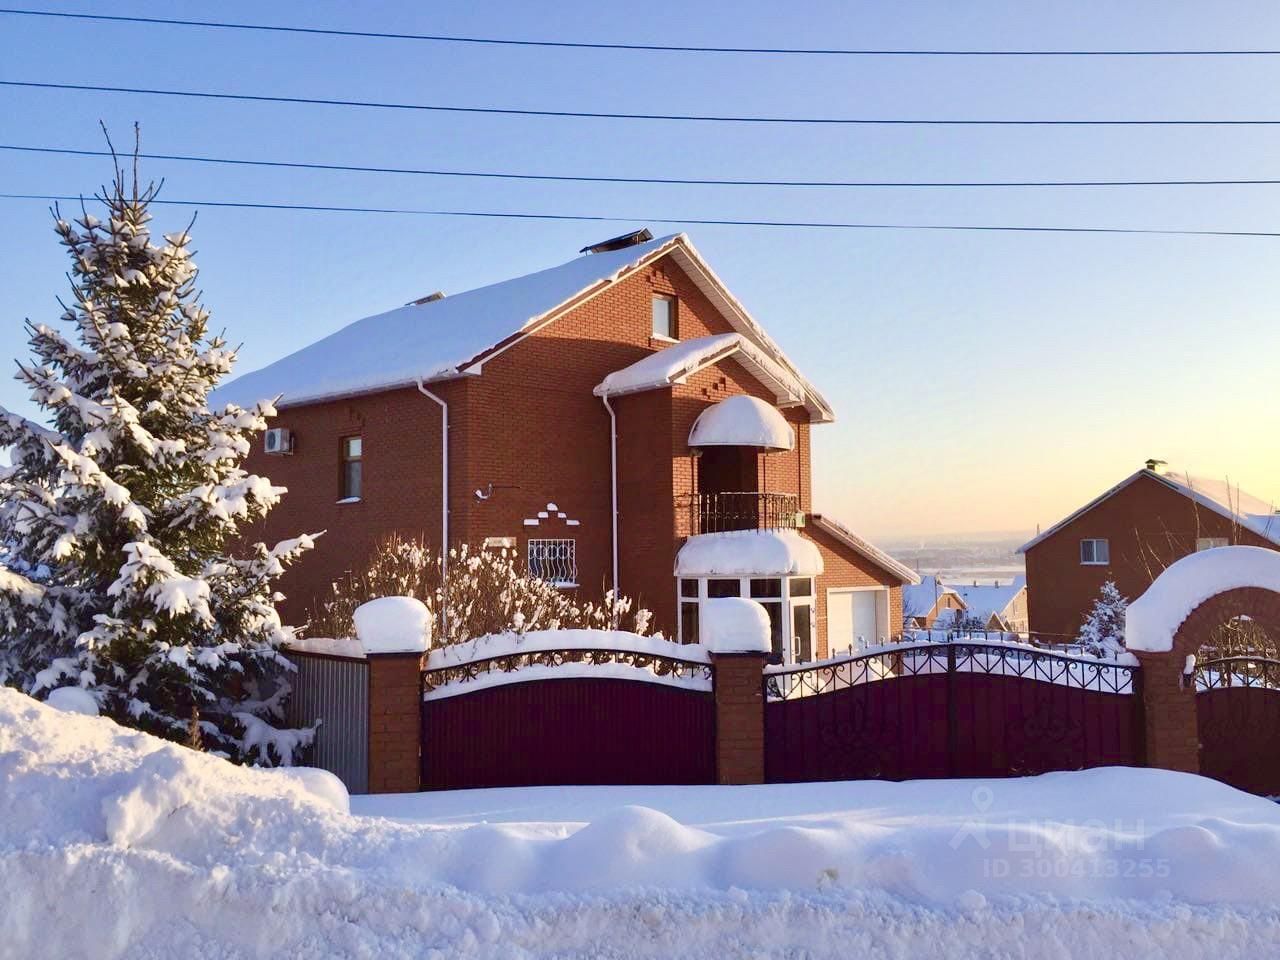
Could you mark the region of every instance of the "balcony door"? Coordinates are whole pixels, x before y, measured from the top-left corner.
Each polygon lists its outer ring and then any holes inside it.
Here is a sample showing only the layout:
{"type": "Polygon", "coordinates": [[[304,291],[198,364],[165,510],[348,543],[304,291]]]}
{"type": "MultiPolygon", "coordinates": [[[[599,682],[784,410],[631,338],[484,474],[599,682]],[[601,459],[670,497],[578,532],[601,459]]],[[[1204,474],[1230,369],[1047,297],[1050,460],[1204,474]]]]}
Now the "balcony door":
{"type": "Polygon", "coordinates": [[[698,465],[699,521],[699,529],[702,533],[755,528],[758,524],[758,504],[754,498],[723,496],[736,493],[753,493],[758,490],[758,460],[756,448],[744,446],[710,446],[702,450],[698,465]]]}

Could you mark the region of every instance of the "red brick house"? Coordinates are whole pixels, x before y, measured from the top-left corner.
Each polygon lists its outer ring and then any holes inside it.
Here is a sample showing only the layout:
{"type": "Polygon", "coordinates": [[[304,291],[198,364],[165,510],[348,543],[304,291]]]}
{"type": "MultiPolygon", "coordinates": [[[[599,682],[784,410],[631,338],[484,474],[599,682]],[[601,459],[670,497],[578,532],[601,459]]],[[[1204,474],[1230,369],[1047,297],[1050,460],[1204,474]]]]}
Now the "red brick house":
{"type": "Polygon", "coordinates": [[[215,401],[246,404],[278,396],[275,432],[247,464],[290,491],[255,536],[266,539],[325,529],[316,549],[286,577],[283,613],[296,623],[336,577],[361,566],[377,541],[394,532],[440,544],[513,548],[540,575],[595,600],[611,585],[653,611],[656,630],[692,641],[702,600],[723,595],[755,596],[770,610],[777,652],[788,662],[890,637],[902,622],[901,586],[915,574],[811,506],[811,427],[834,419],[828,404],[723,284],[683,234],[654,240],[642,232],[582,250],[581,256],[557,267],[456,295],[438,294],[360,321],[219,389],[215,401]]]}
{"type": "Polygon", "coordinates": [[[1166,470],[1162,461],[1152,461],[1019,548],[1026,560],[1028,621],[1032,632],[1074,637],[1106,580],[1114,580],[1121,593],[1131,600],[1137,598],[1168,565],[1193,552],[1218,546],[1243,545],[1280,549],[1280,516],[1274,506],[1230,484],[1166,470]]]}

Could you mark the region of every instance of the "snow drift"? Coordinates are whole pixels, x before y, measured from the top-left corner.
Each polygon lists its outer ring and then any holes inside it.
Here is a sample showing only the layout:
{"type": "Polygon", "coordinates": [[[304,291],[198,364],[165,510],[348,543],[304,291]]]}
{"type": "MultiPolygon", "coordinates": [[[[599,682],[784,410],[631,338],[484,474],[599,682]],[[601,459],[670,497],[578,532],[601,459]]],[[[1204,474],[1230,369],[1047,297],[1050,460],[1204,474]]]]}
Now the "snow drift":
{"type": "Polygon", "coordinates": [[[59,712],[11,690],[0,689],[0,877],[7,901],[0,915],[0,957],[259,957],[275,956],[714,957],[757,955],[928,957],[1113,955],[1223,958],[1275,954],[1280,948],[1280,812],[1275,805],[1202,778],[1157,771],[1113,769],[1009,781],[817,784],[769,787],[554,788],[361,798],[351,817],[327,780],[237,767],[95,718],[59,712]]]}

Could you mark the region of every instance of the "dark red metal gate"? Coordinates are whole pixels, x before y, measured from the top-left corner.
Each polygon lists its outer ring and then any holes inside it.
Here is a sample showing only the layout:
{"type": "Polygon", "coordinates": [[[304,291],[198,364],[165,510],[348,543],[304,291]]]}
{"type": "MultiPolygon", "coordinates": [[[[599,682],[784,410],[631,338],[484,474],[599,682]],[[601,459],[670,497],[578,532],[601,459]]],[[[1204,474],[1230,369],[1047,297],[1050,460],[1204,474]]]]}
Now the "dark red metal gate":
{"type": "Polygon", "coordinates": [[[1137,765],[1143,761],[1139,667],[1108,662],[1083,660],[1001,644],[949,643],[906,646],[809,667],[770,672],[765,679],[765,761],[767,782],[878,778],[1002,777],[1107,765],[1137,765]]]}
{"type": "Polygon", "coordinates": [[[1207,661],[1197,666],[1197,724],[1201,750],[1201,773],[1243,790],[1266,796],[1280,796],[1280,661],[1256,657],[1238,656],[1207,661]]]}
{"type": "Polygon", "coordinates": [[[654,657],[623,651],[547,651],[475,662],[424,674],[428,695],[423,704],[422,781],[424,790],[514,786],[614,784],[694,784],[715,782],[715,712],[708,664],[654,657]],[[554,670],[539,674],[535,668],[585,661],[635,668],[635,679],[597,676],[554,676],[554,670]],[[489,678],[467,693],[468,682],[489,678]],[[495,674],[504,682],[490,686],[495,674]],[[449,696],[438,696],[447,683],[449,696]]]}

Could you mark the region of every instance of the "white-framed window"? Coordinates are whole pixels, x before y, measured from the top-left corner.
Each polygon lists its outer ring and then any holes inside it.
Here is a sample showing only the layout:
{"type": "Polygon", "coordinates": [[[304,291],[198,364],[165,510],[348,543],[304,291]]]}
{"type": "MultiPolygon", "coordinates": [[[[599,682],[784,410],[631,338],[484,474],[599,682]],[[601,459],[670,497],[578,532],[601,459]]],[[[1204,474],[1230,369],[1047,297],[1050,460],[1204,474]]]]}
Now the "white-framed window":
{"type": "Polygon", "coordinates": [[[670,340],[676,339],[677,325],[677,299],[673,296],[662,294],[655,294],[652,298],[652,337],[670,340]]]}
{"type": "Polygon", "coordinates": [[[348,436],[341,440],[340,502],[355,502],[361,500],[363,491],[362,478],[362,436],[348,436]]]}
{"type": "Polygon", "coordinates": [[[679,611],[678,638],[681,643],[698,643],[700,639],[701,604],[707,600],[720,597],[747,597],[761,603],[769,616],[771,635],[772,658],[775,662],[790,663],[809,661],[814,655],[813,626],[813,608],[814,586],[813,577],[747,576],[743,577],[717,577],[679,578],[677,585],[679,611]]]}
{"type": "Polygon", "coordinates": [[[577,587],[576,544],[575,539],[528,539],[527,544],[527,563],[530,576],[544,580],[560,587],[577,587]]]}
{"type": "Polygon", "coordinates": [[[1100,538],[1082,539],[1080,543],[1080,564],[1085,565],[1106,565],[1110,563],[1109,550],[1109,540],[1100,538]]]}
{"type": "Polygon", "coordinates": [[[1198,552],[1215,548],[1228,546],[1229,542],[1228,538],[1224,537],[1201,537],[1196,539],[1196,551],[1198,552]]]}

